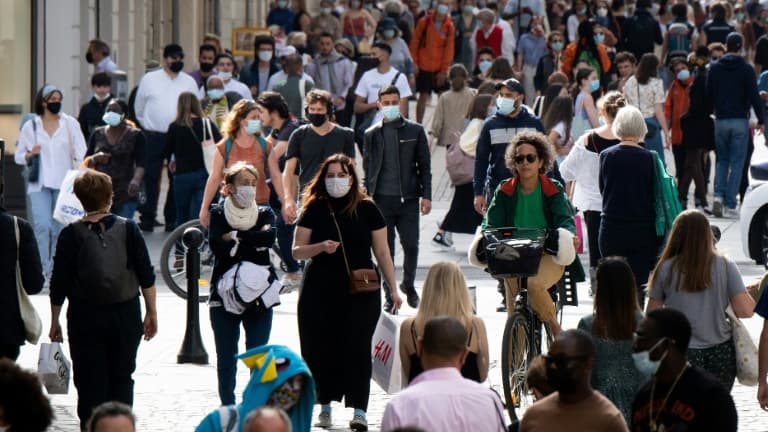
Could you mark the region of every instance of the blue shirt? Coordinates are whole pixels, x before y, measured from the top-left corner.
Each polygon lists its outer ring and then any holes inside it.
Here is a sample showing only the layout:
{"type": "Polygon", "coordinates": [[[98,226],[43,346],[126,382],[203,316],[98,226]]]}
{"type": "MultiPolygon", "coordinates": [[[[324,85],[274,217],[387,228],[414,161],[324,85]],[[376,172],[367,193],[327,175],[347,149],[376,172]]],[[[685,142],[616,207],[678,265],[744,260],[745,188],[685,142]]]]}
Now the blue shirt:
{"type": "Polygon", "coordinates": [[[267,23],[267,26],[273,25],[277,25],[281,26],[286,34],[290,33],[292,29],[294,17],[294,13],[288,8],[274,8],[269,12],[266,23],[267,23]]]}
{"type": "Polygon", "coordinates": [[[768,289],[763,289],[759,299],[755,307],[754,312],[755,313],[765,319],[768,319],[768,289]]]}
{"type": "Polygon", "coordinates": [[[523,55],[523,60],[526,65],[531,66],[537,66],[540,59],[542,57],[547,53],[546,44],[546,37],[536,37],[530,33],[526,33],[521,36],[517,46],[517,52],[523,55]]]}

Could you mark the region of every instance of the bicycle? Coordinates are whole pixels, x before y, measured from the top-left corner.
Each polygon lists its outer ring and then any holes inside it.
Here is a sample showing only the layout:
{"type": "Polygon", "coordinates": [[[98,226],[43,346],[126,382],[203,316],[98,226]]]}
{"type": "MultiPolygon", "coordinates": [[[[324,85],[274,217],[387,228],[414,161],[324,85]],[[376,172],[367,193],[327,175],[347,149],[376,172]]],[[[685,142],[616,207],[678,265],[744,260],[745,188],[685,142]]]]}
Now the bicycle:
{"type": "MultiPolygon", "coordinates": [[[[175,228],[164,241],[161,249],[160,264],[160,269],[163,280],[171,291],[183,299],[187,300],[185,248],[181,241],[183,233],[187,228],[196,227],[203,232],[204,240],[200,248],[200,277],[198,282],[199,294],[199,301],[203,303],[208,301],[211,280],[215,259],[208,242],[208,230],[200,223],[199,219],[193,219],[175,228]]],[[[276,269],[286,272],[286,266],[282,260],[278,244],[275,242],[270,249],[270,260],[276,269]]]]}
{"type": "MultiPolygon", "coordinates": [[[[548,348],[554,339],[548,324],[542,322],[530,306],[527,286],[528,278],[537,274],[540,262],[548,235],[557,232],[540,229],[508,227],[484,231],[486,255],[489,273],[497,278],[519,278],[519,290],[514,309],[510,314],[505,324],[502,340],[502,381],[505,405],[513,422],[519,421],[517,407],[523,411],[533,403],[533,397],[527,385],[526,376],[529,364],[537,355],[542,354],[542,346],[548,348]]],[[[575,283],[567,272],[550,291],[560,321],[562,321],[562,306],[578,304],[575,283]]]]}

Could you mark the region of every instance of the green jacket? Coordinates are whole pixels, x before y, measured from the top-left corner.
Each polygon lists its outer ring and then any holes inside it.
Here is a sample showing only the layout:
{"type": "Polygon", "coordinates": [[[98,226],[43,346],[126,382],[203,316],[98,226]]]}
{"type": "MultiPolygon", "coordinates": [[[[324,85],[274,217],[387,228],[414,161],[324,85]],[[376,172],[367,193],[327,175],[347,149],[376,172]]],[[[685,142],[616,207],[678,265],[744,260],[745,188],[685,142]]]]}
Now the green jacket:
{"type": "MultiPolygon", "coordinates": [[[[543,195],[544,211],[548,227],[553,228],[563,228],[575,234],[576,232],[573,212],[564,192],[564,188],[559,182],[544,175],[539,175],[543,195]]],[[[501,182],[494,194],[482,225],[483,229],[492,228],[515,227],[515,208],[517,200],[516,190],[519,182],[516,176],[501,182]]],[[[578,255],[573,263],[568,266],[567,270],[576,281],[580,282],[585,280],[585,274],[578,255]]]]}

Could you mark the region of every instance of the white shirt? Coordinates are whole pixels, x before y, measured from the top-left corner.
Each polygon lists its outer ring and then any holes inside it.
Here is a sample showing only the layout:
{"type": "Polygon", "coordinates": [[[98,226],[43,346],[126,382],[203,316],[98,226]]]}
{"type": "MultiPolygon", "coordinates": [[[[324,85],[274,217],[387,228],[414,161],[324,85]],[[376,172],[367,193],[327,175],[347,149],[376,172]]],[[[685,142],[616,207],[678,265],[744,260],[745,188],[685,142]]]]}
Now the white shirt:
{"type": "Polygon", "coordinates": [[[506,431],[501,402],[497,394],[483,385],[462,377],[458,369],[452,367],[427,370],[423,372],[405,389],[391,399],[385,409],[382,421],[382,432],[389,432],[401,427],[417,427],[430,432],[474,431],[493,432],[506,431]]]}
{"type": "MultiPolygon", "coordinates": [[[[267,86],[267,91],[274,91],[275,87],[282,82],[287,80],[287,74],[281,70],[272,75],[269,79],[267,86]]],[[[306,73],[302,73],[302,78],[310,82],[314,85],[315,84],[314,80],[311,76],[306,73]]]]}
{"type": "Polygon", "coordinates": [[[170,124],[176,119],[178,97],[183,92],[191,92],[198,96],[198,89],[195,79],[184,72],[179,72],[175,79],[171,78],[169,74],[163,69],[145,73],[140,82],[135,101],[135,110],[137,118],[144,129],[153,132],[166,133],[170,124]]]}
{"type": "Polygon", "coordinates": [[[229,82],[224,83],[224,88],[225,92],[235,92],[242,96],[242,98],[248,100],[253,99],[253,97],[248,86],[241,82],[233,78],[229,82]]]}
{"type": "Polygon", "coordinates": [[[602,211],[602,196],[600,192],[598,183],[599,171],[599,154],[589,150],[586,148],[587,138],[592,131],[586,131],[577,141],[564,160],[559,166],[560,174],[565,182],[576,181],[573,198],[573,202],[576,207],[583,211],[602,211]]]}
{"type": "Polygon", "coordinates": [[[25,123],[21,130],[14,157],[15,162],[19,165],[26,166],[25,154],[30,151],[36,144],[40,146],[40,171],[38,182],[28,183],[27,192],[38,192],[44,187],[59,190],[67,172],[74,167],[79,167],[83,160],[87,147],[77,119],[61,112],[59,116],[59,126],[51,137],[45,130],[39,115],[25,123]]]}
{"type": "Polygon", "coordinates": [[[101,60],[94,68],[94,74],[102,72],[111,73],[119,69],[117,66],[112,60],[110,56],[107,56],[101,60]]]}
{"type": "MultiPolygon", "coordinates": [[[[390,70],[383,74],[378,71],[378,68],[374,68],[367,71],[362,75],[355,90],[355,95],[365,98],[367,103],[373,103],[378,101],[379,97],[378,93],[381,88],[391,85],[396,75],[400,74],[397,80],[394,84],[399,90],[401,99],[410,97],[412,94],[406,75],[400,72],[396,68],[390,66],[390,70]]],[[[380,109],[377,112],[373,120],[372,125],[382,120],[383,116],[380,109]]]]}

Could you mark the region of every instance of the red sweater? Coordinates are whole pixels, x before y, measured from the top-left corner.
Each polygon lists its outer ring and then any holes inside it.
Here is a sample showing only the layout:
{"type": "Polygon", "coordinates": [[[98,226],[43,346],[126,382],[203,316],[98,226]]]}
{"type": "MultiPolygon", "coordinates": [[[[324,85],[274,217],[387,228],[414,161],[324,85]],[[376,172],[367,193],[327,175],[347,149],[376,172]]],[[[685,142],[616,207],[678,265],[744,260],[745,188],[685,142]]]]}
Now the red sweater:
{"type": "MultiPolygon", "coordinates": [[[[498,57],[501,56],[502,52],[503,29],[499,25],[495,25],[487,38],[484,36],[484,32],[479,27],[475,34],[476,51],[478,51],[482,48],[489,47],[494,51],[494,57],[498,57]]],[[[477,55],[475,58],[475,62],[477,65],[477,55]]]]}

